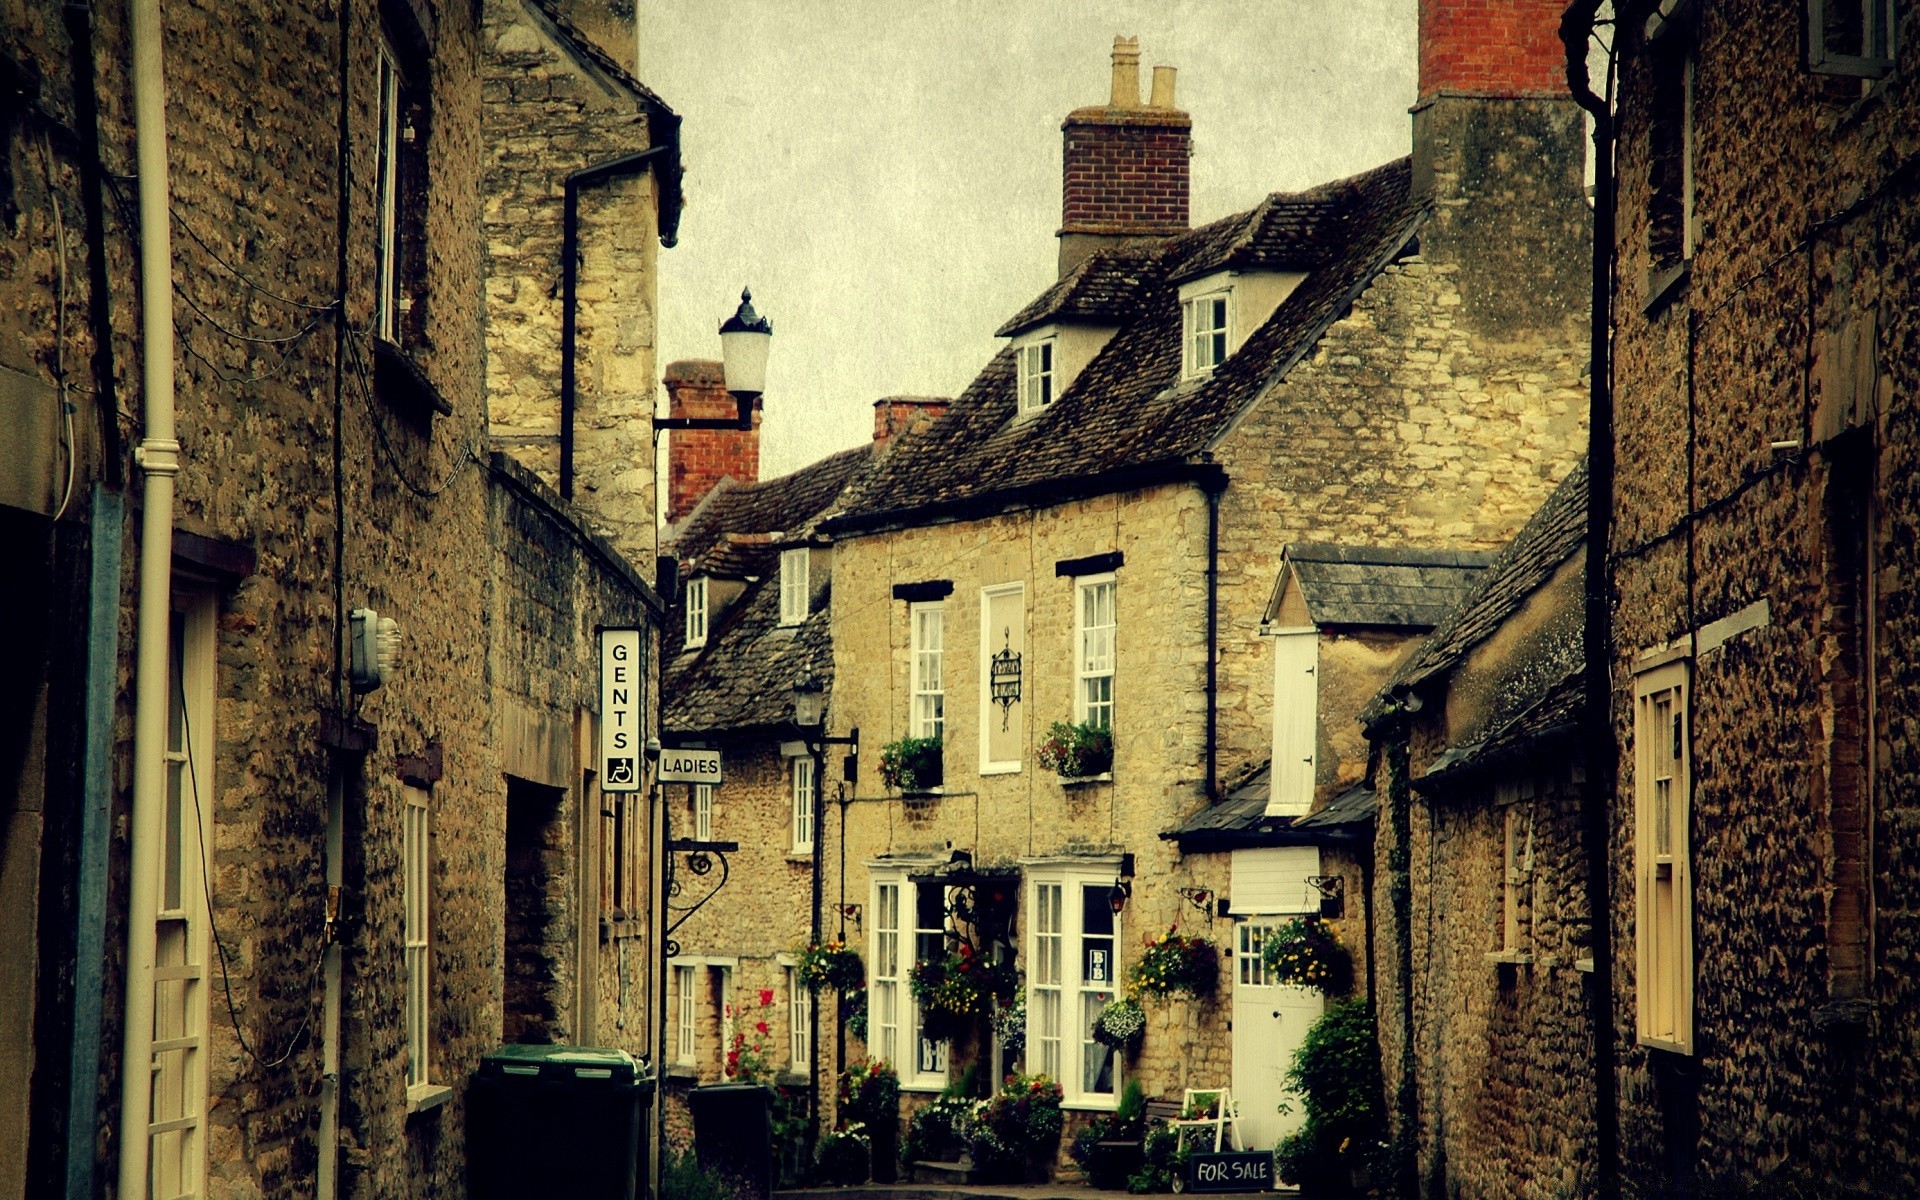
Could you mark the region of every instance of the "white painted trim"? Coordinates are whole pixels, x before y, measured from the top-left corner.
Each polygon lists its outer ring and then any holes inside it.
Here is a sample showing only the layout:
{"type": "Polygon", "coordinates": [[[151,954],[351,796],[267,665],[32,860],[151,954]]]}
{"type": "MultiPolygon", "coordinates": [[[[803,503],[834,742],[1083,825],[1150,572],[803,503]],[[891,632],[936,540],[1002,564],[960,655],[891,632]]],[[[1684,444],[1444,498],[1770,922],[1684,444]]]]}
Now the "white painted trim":
{"type": "Polygon", "coordinates": [[[1762,598],[1727,616],[1701,626],[1695,636],[1699,654],[1703,656],[1716,650],[1735,636],[1770,625],[1770,598],[1762,598]]]}
{"type": "Polygon", "coordinates": [[[1020,725],[1023,756],[1012,760],[992,760],[988,758],[990,735],[989,723],[998,717],[998,705],[992,701],[990,660],[995,653],[994,632],[988,619],[991,599],[1016,594],[1024,598],[1026,590],[1025,581],[982,586],[979,603],[981,646],[981,654],[978,666],[979,686],[978,770],[981,775],[1011,774],[1020,772],[1024,763],[1027,668],[1030,664],[1027,641],[1028,609],[1023,602],[1020,607],[1022,630],[1022,694],[1020,704],[1020,725]]]}

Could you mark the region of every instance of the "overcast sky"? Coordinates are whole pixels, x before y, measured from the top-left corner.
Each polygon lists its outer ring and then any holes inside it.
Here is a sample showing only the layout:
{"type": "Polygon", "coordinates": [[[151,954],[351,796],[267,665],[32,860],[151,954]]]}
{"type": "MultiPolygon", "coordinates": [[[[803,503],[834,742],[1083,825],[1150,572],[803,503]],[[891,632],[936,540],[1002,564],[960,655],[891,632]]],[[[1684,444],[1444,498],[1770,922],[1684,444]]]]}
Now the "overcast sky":
{"type": "Polygon", "coordinates": [[[1415,78],[1415,0],[976,0],[729,0],[639,0],[642,78],[682,114],[687,203],[677,248],[661,251],[659,361],[718,357],[717,329],[745,284],[775,327],[765,403],[761,473],[767,479],[870,437],[873,400],[892,393],[956,395],[1001,345],[991,332],[1056,278],[1062,118],[1073,108],[1107,101],[1113,35],[1139,36],[1143,87],[1156,63],[1178,67],[1177,105],[1193,115],[1192,214],[1195,225],[1250,207],[1269,191],[1298,189],[1362,170],[1407,152],[1415,78]]]}

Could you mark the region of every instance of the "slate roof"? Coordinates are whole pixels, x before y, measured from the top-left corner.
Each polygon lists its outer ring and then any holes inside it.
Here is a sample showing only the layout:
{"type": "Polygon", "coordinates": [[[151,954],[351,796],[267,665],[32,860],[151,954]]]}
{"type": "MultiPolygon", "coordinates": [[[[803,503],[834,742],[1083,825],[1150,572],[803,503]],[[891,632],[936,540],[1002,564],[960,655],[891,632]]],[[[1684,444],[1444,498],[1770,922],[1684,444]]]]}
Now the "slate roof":
{"type": "Polygon", "coordinates": [[[1363,722],[1372,722],[1383,714],[1391,697],[1411,691],[1427,681],[1448,672],[1497,629],[1582,545],[1586,530],[1587,470],[1584,458],[1566,476],[1542,506],[1485,571],[1475,591],[1457,607],[1399,669],[1391,681],[1360,715],[1363,722]]]}
{"type": "Polygon", "coordinates": [[[996,337],[1010,337],[1053,320],[1077,320],[1095,324],[1119,325],[1132,315],[1155,254],[1150,251],[1123,248],[1099,251],[1090,255],[994,332],[996,337]]]}
{"type": "MultiPolygon", "coordinates": [[[[791,718],[791,686],[808,674],[821,682],[830,704],[833,668],[830,587],[817,591],[812,613],[798,626],[779,625],[778,555],[781,544],[808,539],[814,521],[829,508],[859,471],[873,460],[871,443],[832,455],[781,478],[749,484],[722,481],[685,520],[666,549],[680,558],[684,577],[702,574],[747,581],[744,591],[711,626],[705,647],[682,651],[666,663],[662,681],[665,729],[676,734],[742,733],[782,725],[791,718]]],[[[669,617],[668,630],[684,629],[684,591],[669,617]]]]}
{"type": "Polygon", "coordinates": [[[1291,543],[1283,551],[1282,587],[1289,570],[1316,626],[1348,625],[1433,628],[1472,591],[1493,556],[1490,552],[1291,543]]]}
{"type": "Polygon", "coordinates": [[[1415,788],[1424,792],[1441,789],[1463,778],[1575,737],[1585,705],[1584,673],[1576,669],[1551,686],[1532,704],[1491,729],[1477,742],[1450,747],[1414,783],[1415,788]]]}
{"type": "Polygon", "coordinates": [[[1299,194],[1277,195],[1253,209],[1152,245],[1128,320],[1046,412],[1018,423],[1011,349],[996,354],[941,420],[893,450],[849,495],[845,512],[825,523],[830,532],[855,532],[1052,503],[1173,478],[1199,478],[1211,470],[1203,456],[1241,412],[1306,354],[1368,284],[1412,243],[1428,210],[1409,193],[1409,161],[1405,159],[1299,194]],[[1182,383],[1178,280],[1226,264],[1313,265],[1307,278],[1219,369],[1203,379],[1182,383]]]}
{"type": "Polygon", "coordinates": [[[1305,817],[1269,816],[1265,812],[1270,792],[1270,762],[1261,764],[1218,803],[1203,807],[1174,830],[1160,836],[1178,842],[1183,852],[1218,850],[1259,846],[1313,844],[1360,840],[1369,836],[1365,828],[1378,806],[1373,789],[1362,785],[1350,789],[1305,817]]]}

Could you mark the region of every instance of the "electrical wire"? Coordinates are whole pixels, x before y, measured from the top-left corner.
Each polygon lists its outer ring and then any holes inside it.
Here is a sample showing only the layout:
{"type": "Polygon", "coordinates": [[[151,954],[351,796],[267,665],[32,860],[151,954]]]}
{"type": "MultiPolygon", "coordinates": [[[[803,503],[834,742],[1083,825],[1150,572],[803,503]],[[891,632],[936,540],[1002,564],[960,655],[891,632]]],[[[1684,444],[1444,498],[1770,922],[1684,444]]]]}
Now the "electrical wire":
{"type": "Polygon", "coordinates": [[[69,286],[66,231],[52,164],[51,138],[43,128],[40,146],[43,170],[46,180],[55,230],[58,255],[58,283],[56,304],[54,372],[66,465],[66,479],[62,497],[52,517],[55,524],[62,518],[69,505],[74,491],[77,454],[64,360],[66,313],[69,286]]]}
{"type": "Polygon", "coordinates": [[[454,461],[437,484],[422,486],[411,479],[389,437],[376,402],[376,394],[362,341],[371,339],[371,334],[348,325],[346,329],[352,372],[376,435],[376,441],[393,475],[409,492],[422,499],[433,499],[444,493],[468,465],[484,465],[485,459],[471,446],[464,446],[455,452],[454,461]]]}

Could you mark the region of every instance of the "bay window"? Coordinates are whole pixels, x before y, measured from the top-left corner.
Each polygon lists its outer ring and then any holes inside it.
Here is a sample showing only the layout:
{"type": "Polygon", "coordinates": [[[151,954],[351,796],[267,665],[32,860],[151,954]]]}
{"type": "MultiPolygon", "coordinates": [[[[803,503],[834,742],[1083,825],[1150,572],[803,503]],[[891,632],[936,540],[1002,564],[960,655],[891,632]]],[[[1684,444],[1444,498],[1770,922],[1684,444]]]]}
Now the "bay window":
{"type": "Polygon", "coordinates": [[[1112,1108],[1119,1095],[1121,1063],[1117,1052],[1093,1039],[1094,1019],[1118,995],[1120,930],[1110,899],[1118,863],[1085,865],[1040,864],[1030,868],[1028,906],[1028,1067],[1060,1082],[1067,1107],[1112,1108]]]}

